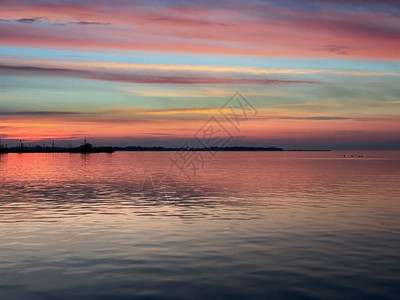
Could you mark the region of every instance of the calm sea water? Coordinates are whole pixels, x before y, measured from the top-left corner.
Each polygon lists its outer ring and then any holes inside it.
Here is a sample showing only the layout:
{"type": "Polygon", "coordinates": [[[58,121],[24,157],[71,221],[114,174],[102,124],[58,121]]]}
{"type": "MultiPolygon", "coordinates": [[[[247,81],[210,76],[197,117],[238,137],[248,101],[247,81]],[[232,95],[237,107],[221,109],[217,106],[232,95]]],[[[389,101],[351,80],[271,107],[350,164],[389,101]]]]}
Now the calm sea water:
{"type": "Polygon", "coordinates": [[[195,183],[190,183],[170,165],[171,152],[120,152],[112,154],[9,154],[0,156],[0,299],[58,299],[191,298],[346,299],[365,298],[400,299],[400,152],[333,152],[220,152],[198,172],[195,183]]]}

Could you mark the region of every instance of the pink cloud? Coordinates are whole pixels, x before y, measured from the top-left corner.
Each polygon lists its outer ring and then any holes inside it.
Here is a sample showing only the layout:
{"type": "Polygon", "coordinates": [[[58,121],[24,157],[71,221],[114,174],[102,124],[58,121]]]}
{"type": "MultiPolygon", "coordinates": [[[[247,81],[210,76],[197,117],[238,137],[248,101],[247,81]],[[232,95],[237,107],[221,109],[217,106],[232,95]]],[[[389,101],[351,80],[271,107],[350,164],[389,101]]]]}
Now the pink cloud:
{"type": "Polygon", "coordinates": [[[132,6],[122,2],[118,5],[110,5],[105,2],[93,4],[87,3],[48,3],[34,2],[24,3],[15,1],[3,3],[1,17],[10,21],[22,19],[47,18],[37,22],[20,23],[16,22],[2,22],[0,32],[0,43],[8,45],[60,48],[98,48],[181,52],[248,55],[281,57],[334,58],[338,57],[396,59],[400,58],[398,49],[400,45],[400,29],[397,16],[380,13],[373,13],[335,10],[299,11],[284,9],[272,9],[248,4],[237,9],[233,5],[215,9],[203,9],[183,7],[156,7],[140,5],[132,6]],[[106,26],[96,26],[101,24],[110,24],[106,26]],[[343,51],[332,51],[340,48],[343,51]],[[55,24],[67,24],[61,26],[55,24]]]}

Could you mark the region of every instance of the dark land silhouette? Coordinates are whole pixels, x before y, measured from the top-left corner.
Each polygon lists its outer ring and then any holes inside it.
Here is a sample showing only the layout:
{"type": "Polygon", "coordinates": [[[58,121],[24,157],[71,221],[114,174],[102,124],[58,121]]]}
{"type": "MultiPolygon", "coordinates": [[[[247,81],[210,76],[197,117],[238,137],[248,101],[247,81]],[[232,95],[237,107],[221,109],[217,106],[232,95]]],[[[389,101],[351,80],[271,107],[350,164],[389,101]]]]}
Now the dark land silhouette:
{"type": "Polygon", "coordinates": [[[273,147],[243,147],[239,146],[225,147],[211,147],[207,148],[183,147],[152,147],[132,146],[125,147],[113,147],[117,151],[214,151],[269,151],[285,151],[281,148],[273,147]]]}
{"type": "Polygon", "coordinates": [[[116,151],[111,147],[95,147],[91,144],[85,141],[81,146],[77,147],[55,147],[54,142],[52,147],[36,145],[37,146],[25,146],[21,140],[19,146],[15,147],[8,147],[0,143],[0,154],[9,153],[80,153],[84,154],[89,153],[112,153],[116,151]]]}
{"type": "Polygon", "coordinates": [[[243,146],[221,147],[199,148],[168,147],[163,147],[159,146],[155,147],[135,146],[118,147],[104,146],[96,147],[89,143],[85,143],[78,147],[68,147],[46,146],[34,145],[36,146],[24,146],[21,142],[19,146],[9,147],[0,144],[0,154],[11,153],[79,153],[83,154],[92,153],[113,153],[117,151],[209,151],[213,152],[222,151],[331,151],[329,150],[284,150],[283,148],[275,147],[247,147],[243,146]]]}

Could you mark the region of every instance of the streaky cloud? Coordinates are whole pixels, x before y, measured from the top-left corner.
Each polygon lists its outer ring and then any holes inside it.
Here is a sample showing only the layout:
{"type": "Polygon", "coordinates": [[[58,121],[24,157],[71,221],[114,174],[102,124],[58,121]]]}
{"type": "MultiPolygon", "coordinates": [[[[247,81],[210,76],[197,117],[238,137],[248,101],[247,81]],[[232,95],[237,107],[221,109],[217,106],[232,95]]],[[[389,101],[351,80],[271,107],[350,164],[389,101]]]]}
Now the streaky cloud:
{"type": "MultiPolygon", "coordinates": [[[[340,5],[327,9],[324,4],[313,6],[304,5],[303,10],[293,1],[283,1],[289,5],[268,5],[256,0],[244,3],[240,1],[224,2],[218,5],[214,3],[206,5],[207,1],[199,4],[165,1],[163,5],[157,5],[153,2],[140,3],[127,1],[107,2],[79,1],[66,1],[42,2],[17,0],[5,2],[2,6],[2,11],[7,20],[24,20],[20,22],[5,22],[0,30],[0,42],[5,45],[24,46],[39,46],[44,48],[95,49],[107,49],[153,51],[184,53],[228,54],[273,57],[316,58],[376,58],[394,60],[400,59],[399,51],[400,29],[398,25],[398,16],[379,10],[353,10],[350,5],[340,5]],[[54,23],[83,25],[80,31],[74,26],[64,26],[62,34],[54,23]],[[47,16],[46,22],[38,22],[40,16],[47,16]],[[82,20],[82,11],[87,12],[82,20]]],[[[399,6],[389,1],[387,5],[399,6]]],[[[302,3],[317,3],[316,0],[302,3]]]]}
{"type": "Polygon", "coordinates": [[[166,73],[162,74],[147,74],[139,70],[133,70],[130,72],[92,71],[77,70],[58,68],[48,68],[28,66],[15,66],[2,64],[0,67],[0,75],[14,75],[19,74],[35,76],[35,75],[48,76],[62,76],[104,81],[110,81],[130,83],[151,84],[179,84],[186,85],[190,84],[197,85],[201,84],[222,85],[277,85],[300,84],[323,84],[319,82],[307,81],[286,80],[266,78],[261,76],[247,76],[243,77],[236,75],[227,75],[223,74],[219,76],[208,74],[175,74],[170,74],[166,73]]]}
{"type": "Polygon", "coordinates": [[[73,112],[55,111],[0,111],[0,116],[37,116],[41,117],[46,116],[60,116],[79,115],[83,113],[79,112],[73,112]]]}

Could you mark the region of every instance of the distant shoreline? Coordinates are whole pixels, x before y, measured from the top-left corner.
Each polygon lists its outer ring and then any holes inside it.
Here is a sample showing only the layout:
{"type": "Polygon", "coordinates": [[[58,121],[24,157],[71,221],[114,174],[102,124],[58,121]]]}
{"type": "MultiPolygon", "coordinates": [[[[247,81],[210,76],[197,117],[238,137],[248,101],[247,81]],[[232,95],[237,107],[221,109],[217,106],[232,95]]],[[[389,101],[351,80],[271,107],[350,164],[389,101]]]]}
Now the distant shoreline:
{"type": "Polygon", "coordinates": [[[300,149],[286,150],[282,148],[274,147],[224,147],[220,148],[216,147],[206,148],[175,148],[153,147],[114,147],[113,149],[118,152],[153,151],[211,151],[215,152],[220,151],[230,152],[239,151],[247,151],[271,152],[276,152],[299,151],[330,151],[332,150],[314,149],[300,149]]]}
{"type": "Polygon", "coordinates": [[[207,151],[216,152],[220,151],[229,152],[239,152],[237,151],[250,152],[254,151],[259,152],[324,152],[332,150],[318,149],[300,149],[286,150],[282,148],[274,147],[241,147],[237,146],[231,147],[226,147],[218,148],[220,147],[200,148],[188,148],[166,147],[153,147],[131,146],[126,147],[93,147],[90,151],[86,152],[78,151],[80,149],[76,148],[50,147],[22,147],[0,148],[0,154],[15,153],[73,153],[101,153],[124,152],[151,152],[186,151],[207,151]]]}

